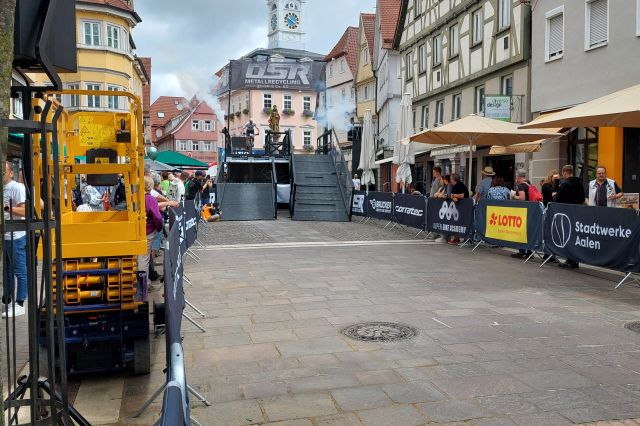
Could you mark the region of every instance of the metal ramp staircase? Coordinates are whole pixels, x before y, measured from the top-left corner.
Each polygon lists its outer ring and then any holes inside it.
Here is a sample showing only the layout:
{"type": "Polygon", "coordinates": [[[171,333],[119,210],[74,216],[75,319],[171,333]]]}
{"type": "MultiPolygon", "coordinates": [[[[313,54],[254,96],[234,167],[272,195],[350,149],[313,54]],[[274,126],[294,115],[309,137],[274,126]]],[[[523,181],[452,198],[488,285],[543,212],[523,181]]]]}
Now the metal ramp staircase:
{"type": "Polygon", "coordinates": [[[293,183],[290,206],[293,220],[324,221],[350,221],[351,182],[345,162],[340,151],[332,146],[331,133],[327,133],[318,139],[318,146],[314,155],[304,155],[296,154],[292,156],[293,183]]]}

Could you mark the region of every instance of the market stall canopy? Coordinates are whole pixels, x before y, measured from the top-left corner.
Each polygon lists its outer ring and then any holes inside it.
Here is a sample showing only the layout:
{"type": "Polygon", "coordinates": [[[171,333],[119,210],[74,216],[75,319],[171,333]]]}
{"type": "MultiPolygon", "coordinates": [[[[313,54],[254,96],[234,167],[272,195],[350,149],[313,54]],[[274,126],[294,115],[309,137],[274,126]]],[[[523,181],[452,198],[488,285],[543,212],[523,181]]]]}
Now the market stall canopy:
{"type": "Polygon", "coordinates": [[[553,127],[640,127],[640,84],[639,84],[593,100],[565,110],[555,113],[543,115],[535,120],[520,127],[520,129],[546,128],[553,127]]]}
{"type": "Polygon", "coordinates": [[[518,153],[531,153],[540,151],[543,141],[538,141],[534,142],[529,142],[523,143],[507,146],[497,146],[495,145],[490,148],[489,154],[492,155],[517,154],[518,153]]]}
{"type": "Polygon", "coordinates": [[[505,146],[559,137],[563,135],[544,129],[519,129],[517,124],[474,115],[470,115],[460,119],[432,129],[425,130],[410,137],[411,141],[430,144],[469,145],[496,145],[505,146]]]}
{"type": "Polygon", "coordinates": [[[157,154],[155,161],[163,163],[183,169],[208,169],[208,164],[174,151],[162,151],[157,154]]]}
{"type": "Polygon", "coordinates": [[[174,171],[178,169],[177,167],[166,164],[156,160],[152,160],[148,158],[145,158],[144,161],[145,165],[148,164],[150,165],[150,170],[162,172],[163,171],[174,171]]]}

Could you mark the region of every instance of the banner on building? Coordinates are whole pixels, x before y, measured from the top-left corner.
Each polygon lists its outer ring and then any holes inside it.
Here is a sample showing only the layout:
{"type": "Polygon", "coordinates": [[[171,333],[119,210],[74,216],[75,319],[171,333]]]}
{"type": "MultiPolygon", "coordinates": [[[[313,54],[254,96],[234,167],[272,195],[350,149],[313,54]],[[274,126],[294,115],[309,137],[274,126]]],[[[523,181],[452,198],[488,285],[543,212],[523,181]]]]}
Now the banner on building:
{"type": "Polygon", "coordinates": [[[352,215],[361,216],[366,216],[366,212],[365,205],[366,195],[365,191],[353,191],[352,210],[351,208],[352,215]]]}
{"type": "Polygon", "coordinates": [[[395,221],[403,225],[420,229],[424,229],[425,223],[426,199],[422,196],[398,193],[393,197],[393,214],[395,221]]]}
{"type": "Polygon", "coordinates": [[[381,192],[370,192],[366,198],[366,211],[368,216],[375,219],[386,220],[391,220],[393,216],[393,193],[381,192]]]}
{"type": "Polygon", "coordinates": [[[509,201],[487,200],[483,199],[479,202],[474,221],[475,229],[481,239],[490,243],[518,249],[538,250],[542,249],[542,237],[543,211],[540,203],[521,201],[509,201]]]}
{"type": "Polygon", "coordinates": [[[463,199],[457,202],[448,199],[430,198],[427,201],[426,227],[427,231],[433,232],[446,235],[455,235],[464,237],[472,235],[473,230],[474,208],[474,204],[472,199],[463,199]]]}
{"type": "Polygon", "coordinates": [[[306,62],[284,62],[258,61],[254,59],[230,60],[230,75],[228,79],[229,84],[225,84],[219,91],[222,92],[229,89],[234,90],[254,89],[263,90],[278,90],[276,89],[311,91],[316,91],[323,80],[325,63],[312,61],[306,62]]]}
{"type": "Polygon", "coordinates": [[[584,263],[626,272],[640,272],[640,219],[634,210],[626,209],[550,203],[547,208],[544,226],[545,247],[550,253],[565,258],[569,258],[584,263]]]}
{"type": "Polygon", "coordinates": [[[485,106],[484,113],[486,118],[491,118],[500,120],[505,121],[511,121],[511,96],[495,95],[488,95],[484,97],[485,101],[485,106]]]}

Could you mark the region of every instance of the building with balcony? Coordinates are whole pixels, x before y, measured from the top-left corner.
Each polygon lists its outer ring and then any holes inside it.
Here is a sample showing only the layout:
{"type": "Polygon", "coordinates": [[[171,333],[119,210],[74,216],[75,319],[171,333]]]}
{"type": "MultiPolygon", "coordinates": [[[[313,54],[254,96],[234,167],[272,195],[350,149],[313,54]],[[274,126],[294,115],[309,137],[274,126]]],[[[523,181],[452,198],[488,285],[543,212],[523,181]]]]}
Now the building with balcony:
{"type": "MultiPolygon", "coordinates": [[[[414,125],[416,131],[443,124],[473,113],[516,122],[528,122],[531,116],[529,104],[531,91],[529,61],[531,54],[531,7],[529,3],[518,0],[466,0],[451,2],[432,0],[404,0],[396,38],[402,61],[401,71],[404,91],[412,94],[414,125]],[[487,104],[492,109],[487,114],[487,104]]],[[[446,173],[457,172],[463,176],[467,175],[464,159],[468,154],[468,147],[460,146],[430,150],[430,155],[416,161],[416,169],[423,167],[422,182],[427,183],[430,179],[430,171],[434,164],[441,165],[446,173]]],[[[513,182],[514,168],[524,166],[525,154],[490,157],[487,148],[479,147],[474,156],[473,190],[480,169],[489,164],[509,182],[513,182]]]]}
{"type": "MultiPolygon", "coordinates": [[[[532,20],[533,27],[531,72],[532,86],[531,108],[535,116],[565,109],[640,83],[640,0],[626,1],[604,0],[546,0],[533,9],[532,20]]],[[[561,140],[543,144],[540,152],[533,154],[530,168],[532,178],[536,181],[545,176],[550,169],[559,169],[566,164],[573,164],[576,176],[581,177],[585,185],[595,177],[596,166],[605,165],[608,176],[616,180],[625,192],[634,193],[640,192],[640,176],[637,171],[640,160],[640,128],[579,128],[570,130],[561,140]]]]}

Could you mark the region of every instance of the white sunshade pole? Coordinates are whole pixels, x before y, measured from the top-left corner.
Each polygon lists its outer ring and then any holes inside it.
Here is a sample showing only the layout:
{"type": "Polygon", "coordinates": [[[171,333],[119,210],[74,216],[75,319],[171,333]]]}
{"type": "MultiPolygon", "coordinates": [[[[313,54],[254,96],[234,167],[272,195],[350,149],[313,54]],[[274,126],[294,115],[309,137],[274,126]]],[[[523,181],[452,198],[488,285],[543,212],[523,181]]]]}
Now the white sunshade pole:
{"type": "Polygon", "coordinates": [[[472,150],[473,142],[473,138],[472,136],[469,140],[469,145],[468,168],[469,166],[468,175],[468,179],[467,186],[470,192],[471,191],[472,167],[473,152],[472,150]]]}

